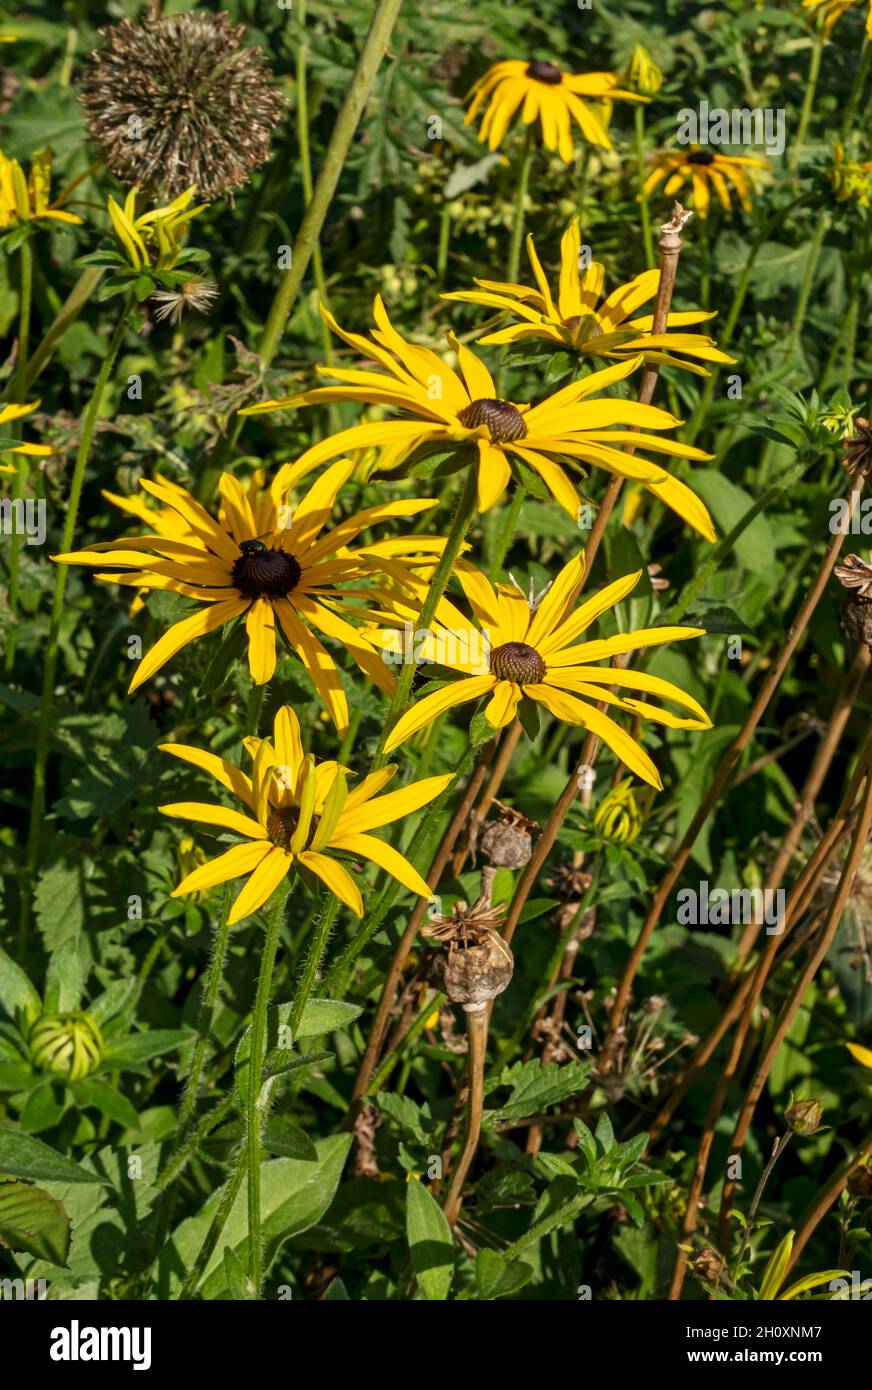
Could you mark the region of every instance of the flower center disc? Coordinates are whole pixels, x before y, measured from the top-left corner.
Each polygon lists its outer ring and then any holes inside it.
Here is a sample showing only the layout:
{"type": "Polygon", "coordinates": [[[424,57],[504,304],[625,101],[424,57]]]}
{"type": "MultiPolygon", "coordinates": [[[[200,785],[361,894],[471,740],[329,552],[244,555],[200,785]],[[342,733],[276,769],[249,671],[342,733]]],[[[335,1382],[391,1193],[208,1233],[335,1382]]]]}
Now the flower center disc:
{"type": "Polygon", "coordinates": [[[691,164],[700,165],[710,165],[715,162],[715,158],[713,154],[708,151],[701,150],[689,155],[687,162],[691,164]]]}
{"type": "Polygon", "coordinates": [[[262,541],[241,541],[241,554],[234,563],[232,569],[232,582],[242,595],[252,598],[286,596],[299,582],[302,572],[298,561],[291,555],[279,550],[268,549],[262,541]]]}
{"type": "Polygon", "coordinates": [[[509,442],[525,438],[527,434],[527,428],[520,411],[510,402],[492,398],[481,398],[471,402],[458,413],[457,419],[466,429],[474,429],[486,424],[492,439],[496,442],[509,442]]]}
{"type": "Polygon", "coordinates": [[[539,653],[528,644],[517,642],[510,642],[494,648],[490,655],[490,670],[498,679],[511,681],[521,685],[541,682],[546,673],[546,665],[539,653]]]}
{"type": "MultiPolygon", "coordinates": [[[[289,851],[292,838],[297,829],[299,822],[299,813],[297,807],[287,807],[283,808],[271,808],[267,819],[266,828],[268,838],[276,846],[289,851]]],[[[308,848],[317,828],[320,817],[314,814],[311,824],[306,844],[303,848],[308,848]]]]}
{"type": "Polygon", "coordinates": [[[562,79],[562,71],[555,65],[546,61],[534,60],[529,63],[526,70],[528,76],[542,83],[549,85],[559,85],[562,79]]]}

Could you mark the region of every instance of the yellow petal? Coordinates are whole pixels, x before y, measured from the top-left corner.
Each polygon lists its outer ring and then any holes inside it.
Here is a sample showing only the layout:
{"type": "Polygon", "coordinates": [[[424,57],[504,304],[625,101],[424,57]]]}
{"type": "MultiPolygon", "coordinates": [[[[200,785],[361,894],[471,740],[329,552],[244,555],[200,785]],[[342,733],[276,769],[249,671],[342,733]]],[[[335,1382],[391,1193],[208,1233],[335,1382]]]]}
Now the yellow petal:
{"type": "Polygon", "coordinates": [[[293,862],[292,857],[274,845],[269,853],[265,856],[252,872],[246,884],[236,899],[228,917],[228,923],[232,925],[255,912],[266,902],[287,874],[293,862]]]}
{"type": "Polygon", "coordinates": [[[151,677],[173,656],[189,642],[214,630],[242,613],[248,607],[249,599],[234,598],[215,603],[212,607],[201,610],[173,625],[158,641],[143,658],[128,688],[130,694],[151,677]]]}
{"type": "Polygon", "coordinates": [[[350,833],[333,840],[333,848],[360,855],[370,860],[385,870],[406,888],[425,897],[429,897],[432,891],[427,883],[402,854],[386,843],[374,836],[357,833],[350,833]]]}
{"type": "Polygon", "coordinates": [[[380,828],[416,811],[437,798],[453,779],[454,773],[425,778],[375,799],[369,799],[362,805],[347,804],[337,823],[336,834],[340,835],[380,828]]]}
{"type": "Polygon", "coordinates": [[[251,779],[240,770],[218,756],[204,750],[190,746],[171,743],[158,744],[159,750],[170,754],[206,772],[230,790],[251,809],[255,809],[251,779]]]}
{"type": "Polygon", "coordinates": [[[363,901],[359,890],[347,870],[334,859],[308,849],[299,856],[300,862],[314,873],[325,883],[329,890],[359,917],[363,916],[363,901]]]}
{"type": "Polygon", "coordinates": [[[164,805],[158,808],[161,813],[176,818],[183,818],[228,829],[249,839],[262,840],[266,838],[266,831],[258,822],[230,808],[206,803],[183,802],[164,805]]]}
{"type": "Polygon", "coordinates": [[[423,698],[403,714],[391,732],[385,744],[385,752],[390,752],[420,728],[454,706],[476,699],[493,688],[496,679],[490,674],[461,679],[423,698]]]}
{"type": "Polygon", "coordinates": [[[269,601],[263,598],[258,598],[249,607],[246,617],[246,628],[249,640],[248,655],[250,673],[255,684],[262,685],[271,680],[276,667],[275,616],[272,606],[269,601]]]}
{"type": "Polygon", "coordinates": [[[201,891],[253,871],[271,851],[273,847],[268,841],[256,841],[234,846],[224,853],[188,874],[173,892],[171,897],[177,897],[201,891]]]}

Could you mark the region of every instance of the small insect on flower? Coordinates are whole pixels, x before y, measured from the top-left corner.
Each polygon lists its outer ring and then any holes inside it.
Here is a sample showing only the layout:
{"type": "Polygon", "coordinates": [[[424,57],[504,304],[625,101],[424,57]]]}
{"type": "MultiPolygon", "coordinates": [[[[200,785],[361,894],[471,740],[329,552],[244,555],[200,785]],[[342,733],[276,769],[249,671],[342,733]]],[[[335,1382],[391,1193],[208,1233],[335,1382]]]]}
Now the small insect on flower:
{"type": "Polygon", "coordinates": [[[311,469],[347,450],[382,447],[381,469],[391,468],[422,446],[469,444],[475,451],[479,510],[486,511],[500,499],[511,481],[513,459],[535,471],[558,503],[577,521],[580,502],[574,486],[556,458],[592,464],[612,474],[637,480],[705,537],[714,540],[714,528],[708,510],[688,486],[648,459],[625,452],[622,446],[632,442],[636,449],[696,460],[712,457],[689,445],[645,431],[673,429],[682,422],[658,407],[617,398],[589,399],[632,374],[643,360],[640,355],[574,382],[533,406],[501,399],[487,366],[450,332],[448,341],[458,360],[460,375],[431,349],[406,342],[391,324],[380,297],[375,297],[373,341],[341,329],[328,311],[320,310],[330,328],[362,357],[377,361],[385,371],[318,366],[318,373],[341,383],[244,408],[243,415],[335,401],[354,401],[392,407],[404,417],[355,426],[315,444],[300,457],[294,468],[311,469]]]}
{"type": "Polygon", "coordinates": [[[640,93],[622,88],[620,75],[609,72],[575,74],[564,71],[548,60],[509,60],[496,64],[476,82],[470,92],[471,103],[465,119],[466,124],[472,123],[482,108],[486,106],[478,137],[494,151],[502,144],[511,121],[519,111],[522,124],[530,126],[538,121],[545,149],[558,153],[564,162],[571,163],[574,156],[572,121],[577,124],[585,141],[600,148],[611,149],[611,142],[604,125],[589,104],[622,100],[645,102],[649,99],[640,93]]]}
{"type": "MultiPolygon", "coordinates": [[[[523,701],[533,701],[558,720],[586,727],[602,739],[628,768],[656,789],[662,786],[656,767],[639,742],[597,707],[602,703],[672,728],[707,729],[712,724],[697,700],[670,682],[652,674],[589,664],[632,651],[704,635],[703,629],[676,626],[638,630],[580,644],[575,640],[599,617],[624,599],[640,581],[641,571],[611,582],[573,611],[566,611],[586,572],[583,551],[563,568],[535,610],[518,588],[500,584],[495,590],[485,576],[467,561],[459,561],[455,571],[487,642],[453,604],[443,598],[422,648],[422,659],[439,662],[460,675],[459,679],[422,698],[398,719],[384,746],[388,752],[450,708],[487,696],[484,716],[495,730],[513,721],[523,701]],[[683,706],[691,717],[675,715],[652,704],[617,693],[622,689],[654,694],[683,706]]],[[[387,627],[373,635],[373,640],[391,650],[402,635],[387,627]]],[[[423,581],[417,580],[419,601],[426,590],[423,581]]],[[[410,617],[394,602],[402,619],[410,617]]]]}
{"type": "Polygon", "coordinates": [[[198,276],[191,276],[172,289],[158,289],[152,295],[152,301],[160,306],[154,315],[157,321],[168,319],[172,326],[177,326],[186,312],[190,310],[202,314],[208,314],[217,297],[218,289],[214,283],[198,276]]]}
{"type": "Polygon", "coordinates": [[[145,192],[173,197],[193,184],[206,200],[222,196],[246,183],[252,171],[267,159],[272,135],[285,107],[260,48],[244,48],[245,29],[222,12],[146,16],[140,24],[127,19],[100,31],[106,45],[91,55],[79,85],[79,97],[87,112],[89,137],[102,148],[109,168],[126,186],[136,185],[145,192]]]}
{"type": "Polygon", "coordinates": [[[246,738],[244,747],[254,761],[251,776],[216,755],[199,748],[176,744],[160,744],[161,750],[205,771],[243,803],[244,812],[218,804],[187,802],[160,806],[162,814],[221,828],[242,837],[243,841],[188,874],[174,891],[172,897],[184,896],[241,877],[248,878],[228,917],[231,926],[259,909],[296,865],[314,875],[359,917],[363,915],[363,900],[358,885],[336,855],[369,860],[415,894],[429,897],[432,889],[401,853],[369,832],[387,826],[431,803],[451,783],[454,773],[430,777],[378,796],[397,770],[393,764],[365,777],[355,789],[348,790],[347,770],[334,761],[318,762],[303,750],[299,720],[289,705],[276,713],[272,739],[246,738]]]}
{"type": "Polygon", "coordinates": [[[736,361],[718,349],[714,340],[704,335],[670,331],[713,319],[717,314],[703,311],[669,313],[663,334],[653,334],[653,315],[634,316],[638,308],[658,295],[660,270],[649,270],[603,297],[605,269],[600,262],[591,262],[581,275],[579,262],[581,247],[579,220],[576,216],[562,236],[558,292],[553,293],[538,257],[532,236],[527,236],[527,250],[537,287],[475,279],[478,290],[447,293],[441,298],[498,309],[521,322],[489,333],[478,340],[483,345],[505,345],[537,339],[585,356],[619,360],[635,359],[649,365],[668,365],[682,368],[705,377],[708,370],[684,358],[726,364],[736,361]]]}
{"type": "Polygon", "coordinates": [[[698,216],[704,219],[708,217],[712,190],[726,213],[732,209],[730,186],[735,190],[744,209],[750,211],[753,186],[747,169],[767,167],[767,161],[749,156],[725,155],[693,144],[689,150],[663,150],[651,157],[654,166],[644,185],[644,194],[650,194],[666,179],[663,191],[667,197],[675,197],[689,180],[693,194],[693,207],[698,216]]]}
{"type": "Polygon", "coordinates": [[[323,530],[338,494],[355,467],[344,458],[325,471],[290,513],[286,495],[294,482],[295,470],[252,501],[235,476],[223,474],[218,488],[224,505],[215,520],[185,488],[164,479],[140,482],[141,487],[178,515],[194,534],[181,540],[160,526],[160,534],[103,542],[89,549],[53,557],[56,561],[99,568],[97,578],[142,589],[168,589],[207,605],[170,628],[145,655],[129,687],[132,693],[187,644],[245,615],[250,673],[258,685],[270,681],[276,666],[276,624],[300,659],[340,733],[348,728],[348,705],[335,662],[312,629],[340,642],[362,671],[386,694],[392,694],[396,681],[367,637],[341,614],[354,615],[357,599],[371,600],[383,564],[404,574],[402,562],[441,553],[443,537],[406,535],[352,549],[355,538],[374,524],[393,518],[409,518],[436,505],[431,499],[399,499],[343,519],[331,530],[323,530]],[[358,590],[341,587],[353,579],[365,583],[358,590]]]}

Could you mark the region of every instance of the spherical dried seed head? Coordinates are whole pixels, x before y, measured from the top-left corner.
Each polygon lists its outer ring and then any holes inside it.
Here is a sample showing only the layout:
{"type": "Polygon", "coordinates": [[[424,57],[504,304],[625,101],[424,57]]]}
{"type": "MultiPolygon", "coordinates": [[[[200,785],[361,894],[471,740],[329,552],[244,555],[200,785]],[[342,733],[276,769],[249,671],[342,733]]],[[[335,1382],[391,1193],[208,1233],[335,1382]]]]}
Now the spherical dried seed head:
{"type": "Polygon", "coordinates": [[[529,63],[526,70],[529,77],[547,85],[559,85],[562,80],[562,72],[557,66],[547,61],[535,60],[529,63]]]}
{"type": "Polygon", "coordinates": [[[857,642],[866,644],[872,651],[872,601],[859,597],[856,593],[848,592],[840,607],[840,618],[843,629],[847,636],[857,642]]]}
{"type": "Polygon", "coordinates": [[[539,653],[528,644],[519,642],[509,642],[494,648],[490,654],[490,672],[500,680],[511,681],[521,685],[541,682],[546,673],[546,665],[539,653]]]}
{"type": "Polygon", "coordinates": [[[469,1012],[477,1011],[506,989],[511,980],[514,966],[512,953],[508,945],[497,932],[480,933],[477,944],[464,947],[455,942],[450,943],[444,965],[443,989],[452,1001],[461,1005],[469,1012]]]}
{"type": "Polygon", "coordinates": [[[283,551],[270,549],[261,541],[251,540],[240,542],[241,554],[233,564],[231,573],[233,583],[240,593],[250,598],[265,597],[283,597],[293,590],[300,581],[302,571],[299,562],[291,555],[283,551]]]}
{"type": "Polygon", "coordinates": [[[193,184],[201,197],[211,200],[245,184],[251,172],[268,158],[271,134],[285,107],[260,49],[242,47],[245,30],[222,12],[146,17],[139,25],[128,19],[100,31],[106,46],[92,54],[79,85],[79,97],[87,112],[90,138],[102,148],[109,168],[124,183],[152,195],[174,197],[193,184]]]}
{"type": "Polygon", "coordinates": [[[510,442],[525,438],[527,434],[527,428],[522,415],[515,405],[507,401],[491,398],[480,398],[473,401],[458,413],[457,418],[461,425],[470,430],[486,425],[494,442],[510,442]]]}
{"type": "Polygon", "coordinates": [[[492,867],[521,868],[529,862],[532,852],[532,839],[527,831],[517,829],[500,821],[493,821],[485,827],[479,843],[483,854],[492,867]]]}

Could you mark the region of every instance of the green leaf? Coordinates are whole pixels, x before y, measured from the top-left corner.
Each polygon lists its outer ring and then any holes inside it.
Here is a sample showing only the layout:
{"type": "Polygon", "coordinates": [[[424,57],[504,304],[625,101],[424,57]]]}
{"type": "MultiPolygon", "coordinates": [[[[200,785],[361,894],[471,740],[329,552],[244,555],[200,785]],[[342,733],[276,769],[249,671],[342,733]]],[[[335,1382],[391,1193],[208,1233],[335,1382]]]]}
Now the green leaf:
{"type": "Polygon", "coordinates": [[[88,1172],[71,1159],[59,1153],[43,1142],[30,1135],[7,1129],[0,1129],[0,1173],[35,1181],[70,1183],[93,1183],[101,1181],[96,1175],[88,1172]]]}
{"type": "Polygon", "coordinates": [[[62,1204],[40,1188],[12,1181],[0,1183],[0,1247],[28,1254],[62,1267],[66,1265],[70,1246],[70,1221],[62,1204]]]}
{"type": "Polygon", "coordinates": [[[770,1301],[775,1299],[785,1276],[793,1247],[795,1232],[790,1230],[775,1249],[767,1264],[761,1280],[758,1301],[770,1301]]]}
{"type": "Polygon", "coordinates": [[[475,1271],[478,1290],[481,1300],[491,1300],[514,1295],[530,1281],[534,1274],[533,1268],[525,1263],[508,1263],[502,1254],[489,1248],[481,1248],[478,1253],[475,1271]]]}
{"type": "Polygon", "coordinates": [[[109,1044],[105,1051],[102,1064],[105,1069],[122,1068],[138,1068],[156,1056],[172,1051],[190,1040],[191,1034],[185,1030],[151,1030],[140,1033],[132,1034],[109,1044]]]}
{"type": "Polygon", "coordinates": [[[241,658],[247,647],[248,638],[245,626],[237,622],[232,625],[230,630],[224,638],[208,667],[196,694],[198,700],[215,695],[224,685],[233,666],[241,658]]]}
{"type": "Polygon", "coordinates": [[[556,1104],[581,1091],[587,1083],[590,1067],[587,1063],[543,1063],[539,1058],[526,1062],[519,1062],[504,1070],[500,1077],[500,1085],[510,1085],[512,1089],[509,1099],[496,1110],[487,1112],[486,1121],[489,1126],[502,1121],[520,1119],[556,1104]]]}
{"type": "MultiPolygon", "coordinates": [[[[755,499],[746,491],[729,480],[722,472],[711,469],[694,470],[693,487],[710,509],[720,531],[725,535],[732,531],[754,504],[755,499]]],[[[759,576],[771,574],[776,565],[774,540],[770,525],[764,514],[758,514],[736,540],[733,549],[739,563],[753,574],[759,576]]]]}
{"type": "Polygon", "coordinates": [[[349,1301],[349,1297],[346,1286],[341,1278],[335,1277],[331,1282],[323,1296],[322,1301],[349,1301]]]}
{"type": "MultiPolygon", "coordinates": [[[[287,1158],[270,1159],[261,1165],[261,1187],[262,1233],[266,1269],[286,1240],[307,1230],[321,1219],[333,1200],[353,1137],[348,1133],[321,1139],[316,1145],[318,1161],[310,1162],[287,1158]]],[[[182,1222],[161,1252],[158,1262],[157,1298],[175,1297],[203,1243],[216,1209],[224,1194],[223,1188],[215,1192],[198,1213],[182,1222]]],[[[223,1251],[227,1247],[233,1250],[243,1267],[247,1267],[248,1241],[247,1195],[244,1183],[231,1209],[222,1236],[221,1249],[214,1252],[207,1266],[199,1294],[207,1301],[229,1296],[223,1251]]]]}
{"type": "Polygon", "coordinates": [[[44,1008],[47,1013],[56,1013],[78,1010],[81,1002],[83,982],[83,973],[78,941],[69,937],[53,951],[47,969],[44,996],[44,1008]]]}
{"type": "Polygon", "coordinates": [[[0,1007],[10,1021],[16,1022],[20,1014],[27,1023],[33,1021],[42,1011],[42,1004],[38,993],[26,974],[4,951],[0,948],[0,1007]]]}
{"type": "Polygon", "coordinates": [[[595,1137],[604,1155],[610,1153],[615,1147],[616,1142],[612,1125],[610,1120],[606,1113],[602,1112],[598,1119],[595,1131],[595,1137]]]}
{"type": "Polygon", "coordinates": [[[254,1286],[235,1252],[229,1247],[224,1247],[223,1258],[223,1267],[228,1290],[231,1298],[236,1301],[245,1301],[254,1299],[257,1295],[254,1286]]]}
{"type": "Polygon", "coordinates": [[[454,1242],[448,1222],[439,1204],[423,1183],[412,1178],[407,1185],[406,1227],[412,1265],[419,1285],[429,1301],[443,1301],[447,1299],[452,1280],[455,1254],[454,1242]]]}
{"type": "MultiPolygon", "coordinates": [[[[311,999],[305,1007],[296,1032],[295,1041],[304,1038],[320,1036],[346,1027],[362,1013],[362,1008],[356,1005],[329,999],[311,999]]],[[[287,1017],[290,1017],[290,1006],[287,1006],[287,1017]]],[[[280,1011],[285,1006],[279,1006],[280,1011]]]]}
{"type": "Polygon", "coordinates": [[[113,1085],[96,1077],[91,1077],[75,1083],[70,1087],[82,1107],[91,1104],[103,1114],[126,1129],[139,1130],[139,1114],[129,1100],[113,1085]]]}

